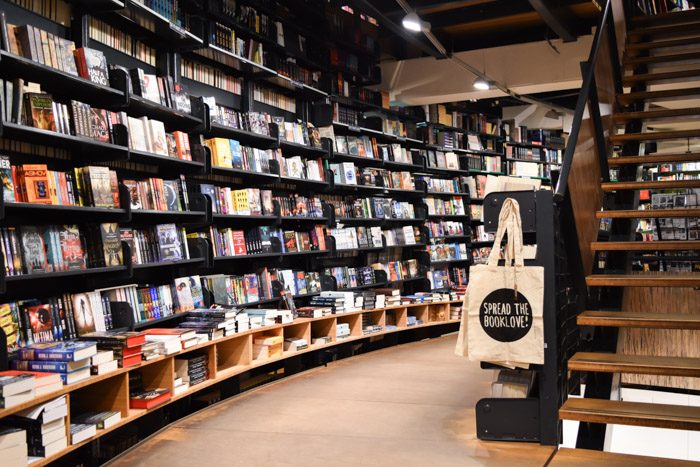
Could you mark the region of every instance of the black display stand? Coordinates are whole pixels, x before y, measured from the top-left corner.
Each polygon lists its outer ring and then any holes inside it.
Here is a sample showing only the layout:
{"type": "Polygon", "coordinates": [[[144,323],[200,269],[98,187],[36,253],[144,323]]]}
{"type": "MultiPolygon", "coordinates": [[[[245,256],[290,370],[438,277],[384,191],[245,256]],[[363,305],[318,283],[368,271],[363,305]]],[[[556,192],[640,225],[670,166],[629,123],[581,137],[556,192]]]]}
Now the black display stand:
{"type": "MultiPolygon", "coordinates": [[[[501,192],[487,195],[484,200],[484,225],[487,232],[497,231],[499,214],[505,198],[512,198],[519,202],[525,243],[532,243],[526,240],[534,234],[538,246],[535,260],[525,260],[526,266],[544,266],[544,294],[543,317],[545,348],[545,365],[530,365],[536,375],[531,397],[523,398],[484,398],[478,401],[476,407],[477,437],[484,440],[503,441],[519,441],[538,442],[544,445],[558,445],[561,429],[558,417],[559,401],[559,379],[557,325],[555,242],[555,217],[552,194],[548,189],[530,192],[501,192]]],[[[502,367],[482,362],[482,368],[491,369],[502,367]]]]}

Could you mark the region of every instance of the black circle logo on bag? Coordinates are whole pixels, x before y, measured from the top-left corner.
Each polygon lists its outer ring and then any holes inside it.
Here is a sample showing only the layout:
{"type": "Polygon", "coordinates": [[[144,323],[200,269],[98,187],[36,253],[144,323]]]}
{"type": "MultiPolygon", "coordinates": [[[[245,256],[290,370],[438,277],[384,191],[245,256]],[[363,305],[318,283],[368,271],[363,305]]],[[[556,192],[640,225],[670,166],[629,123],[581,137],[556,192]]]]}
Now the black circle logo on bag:
{"type": "Polygon", "coordinates": [[[523,338],[529,331],[532,326],[532,308],[524,295],[511,289],[502,288],[494,291],[487,295],[481,304],[479,313],[481,326],[488,336],[500,342],[513,342],[523,338]]]}

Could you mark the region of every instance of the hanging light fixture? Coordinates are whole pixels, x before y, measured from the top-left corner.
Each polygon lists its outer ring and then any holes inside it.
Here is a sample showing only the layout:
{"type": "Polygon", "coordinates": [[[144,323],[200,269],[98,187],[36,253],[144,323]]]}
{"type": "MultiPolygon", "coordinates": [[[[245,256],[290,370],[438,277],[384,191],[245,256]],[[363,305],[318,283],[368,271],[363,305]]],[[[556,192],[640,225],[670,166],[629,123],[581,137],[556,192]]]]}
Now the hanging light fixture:
{"type": "Polygon", "coordinates": [[[473,86],[475,89],[484,91],[486,90],[490,90],[491,86],[490,82],[482,78],[478,77],[473,81],[473,86]]]}
{"type": "Polygon", "coordinates": [[[418,15],[413,11],[411,11],[403,18],[402,23],[403,27],[408,30],[415,32],[430,31],[430,25],[428,22],[422,21],[418,15]]]}

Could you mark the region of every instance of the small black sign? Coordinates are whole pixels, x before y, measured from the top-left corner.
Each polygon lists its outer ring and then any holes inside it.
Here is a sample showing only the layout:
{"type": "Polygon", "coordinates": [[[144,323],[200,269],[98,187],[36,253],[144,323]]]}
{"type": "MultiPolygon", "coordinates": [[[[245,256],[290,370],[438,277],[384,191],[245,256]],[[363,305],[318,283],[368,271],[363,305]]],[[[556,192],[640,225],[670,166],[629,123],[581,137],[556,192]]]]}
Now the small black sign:
{"type": "Polygon", "coordinates": [[[480,322],[483,329],[491,338],[501,342],[512,342],[522,339],[529,331],[532,326],[532,309],[527,299],[522,294],[511,289],[502,288],[494,291],[487,295],[480,305],[480,322]]]}

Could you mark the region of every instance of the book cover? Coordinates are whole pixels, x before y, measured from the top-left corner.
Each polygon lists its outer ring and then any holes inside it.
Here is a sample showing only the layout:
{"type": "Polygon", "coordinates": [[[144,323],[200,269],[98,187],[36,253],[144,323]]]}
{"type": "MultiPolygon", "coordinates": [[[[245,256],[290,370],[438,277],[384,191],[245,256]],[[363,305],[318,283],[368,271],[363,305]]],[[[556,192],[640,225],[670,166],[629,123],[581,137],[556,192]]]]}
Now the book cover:
{"type": "Polygon", "coordinates": [[[297,294],[301,295],[309,293],[307,287],[306,275],[304,271],[295,271],[295,285],[297,294]]]}
{"type": "Polygon", "coordinates": [[[86,260],[80,236],[80,232],[77,225],[64,225],[59,232],[59,238],[63,263],[67,270],[77,270],[86,268],[86,260]]]}
{"type": "Polygon", "coordinates": [[[32,338],[32,342],[37,343],[54,342],[54,323],[52,317],[53,313],[52,313],[50,304],[40,304],[23,307],[23,311],[26,315],[26,321],[29,325],[32,338]]]}
{"type": "Polygon", "coordinates": [[[92,134],[92,138],[100,142],[109,143],[111,139],[110,128],[107,111],[103,109],[98,109],[90,106],[90,117],[92,134]]]}
{"type": "Polygon", "coordinates": [[[176,180],[164,180],[165,201],[167,206],[167,211],[180,211],[178,183],[180,183],[176,180]]]}
{"type": "Polygon", "coordinates": [[[259,293],[257,275],[255,274],[246,274],[243,278],[243,286],[245,293],[246,299],[246,303],[254,302],[259,300],[259,293]]]}
{"type": "Polygon", "coordinates": [[[3,198],[5,202],[15,202],[15,190],[14,183],[12,175],[12,168],[9,156],[4,155],[0,155],[0,181],[2,182],[3,194],[3,198]]]}
{"type": "Polygon", "coordinates": [[[21,167],[22,189],[25,197],[25,201],[32,203],[36,203],[51,204],[51,192],[49,184],[47,166],[43,164],[25,164],[21,167]]]}
{"type": "Polygon", "coordinates": [[[298,252],[296,236],[296,232],[292,231],[284,231],[284,244],[286,252],[298,252]]]}
{"type": "Polygon", "coordinates": [[[244,231],[240,230],[232,230],[233,244],[233,253],[235,256],[240,255],[246,255],[247,251],[245,238],[244,231]]]}
{"type": "Polygon", "coordinates": [[[44,239],[42,234],[38,226],[22,226],[20,230],[20,235],[25,272],[29,274],[37,272],[50,272],[52,268],[47,261],[44,239]]]}
{"type": "Polygon", "coordinates": [[[83,71],[87,73],[87,74],[80,73],[82,77],[90,80],[91,82],[105,86],[109,86],[109,74],[107,62],[105,55],[101,51],[85,47],[75,50],[75,53],[78,58],[78,60],[83,62],[84,67],[83,71]]]}
{"type": "Polygon", "coordinates": [[[195,308],[194,301],[190,284],[190,277],[183,277],[174,279],[175,296],[179,313],[189,311],[195,308]]]}
{"type": "Polygon", "coordinates": [[[179,261],[183,259],[182,252],[182,245],[178,233],[177,227],[173,224],[160,224],[156,226],[158,238],[158,244],[160,255],[160,260],[164,262],[179,261]]]}
{"type": "Polygon", "coordinates": [[[141,77],[142,93],[142,97],[143,97],[153,102],[160,104],[160,94],[156,75],[144,73],[141,77]]]}
{"type": "Polygon", "coordinates": [[[86,168],[88,173],[89,183],[91,190],[91,196],[95,207],[114,207],[114,200],[112,196],[112,192],[110,171],[108,167],[96,166],[90,166],[86,168]]]}
{"type": "Polygon", "coordinates": [[[18,357],[23,360],[39,360],[62,361],[75,361],[84,359],[94,355],[97,351],[95,342],[87,341],[64,341],[66,342],[43,343],[33,344],[28,347],[19,350],[18,357]]]}
{"type": "Polygon", "coordinates": [[[150,133],[152,137],[151,146],[151,151],[156,154],[167,156],[168,154],[167,144],[165,131],[165,127],[163,122],[155,120],[149,120],[148,123],[150,127],[150,133]]]}
{"type": "Polygon", "coordinates": [[[87,295],[88,294],[82,293],[72,295],[71,300],[73,317],[76,324],[76,328],[78,336],[96,331],[91,301],[87,295]]]}
{"type": "Polygon", "coordinates": [[[53,110],[53,102],[52,98],[49,94],[37,93],[25,93],[24,97],[26,104],[26,113],[27,123],[36,128],[53,131],[56,131],[56,125],[53,110]]]}
{"type": "Polygon", "coordinates": [[[274,206],[272,198],[272,194],[271,190],[262,190],[260,191],[262,210],[262,215],[274,215],[274,206]]]}
{"type": "Polygon", "coordinates": [[[123,264],[123,253],[120,241],[119,227],[117,223],[104,223],[100,225],[100,233],[102,244],[102,248],[104,256],[104,262],[106,267],[115,266],[119,266],[123,264]]]}

